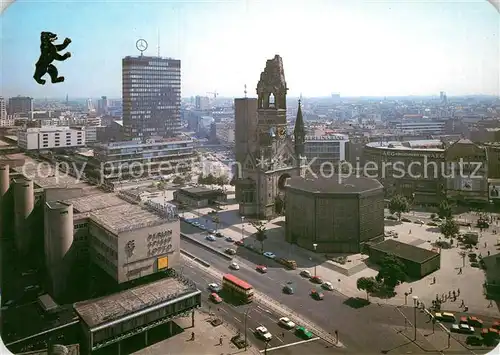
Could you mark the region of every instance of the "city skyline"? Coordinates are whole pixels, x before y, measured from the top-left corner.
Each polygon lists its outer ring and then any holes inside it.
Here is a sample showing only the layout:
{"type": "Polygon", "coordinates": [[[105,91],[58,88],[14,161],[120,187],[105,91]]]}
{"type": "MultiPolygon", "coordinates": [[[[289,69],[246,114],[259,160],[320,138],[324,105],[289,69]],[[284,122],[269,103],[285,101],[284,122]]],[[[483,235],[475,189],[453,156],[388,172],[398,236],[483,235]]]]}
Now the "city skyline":
{"type": "Polygon", "coordinates": [[[473,95],[500,95],[499,66],[500,59],[499,24],[500,18],[495,8],[483,0],[464,3],[359,3],[315,1],[309,6],[301,2],[291,4],[275,1],[264,4],[253,1],[241,2],[188,4],[184,2],[133,4],[71,2],[42,4],[19,1],[11,5],[3,14],[3,47],[12,48],[3,55],[2,72],[2,97],[22,95],[52,98],[69,96],[76,97],[121,97],[121,58],[140,54],[135,47],[136,39],[143,38],[150,44],[144,55],[157,55],[158,31],[160,35],[160,56],[181,59],[182,83],[182,97],[205,95],[216,90],[222,97],[243,96],[244,85],[247,85],[248,96],[255,96],[256,78],[262,69],[262,62],[279,54],[283,59],[290,96],[319,97],[339,93],[343,96],[428,96],[444,91],[450,96],[473,95]],[[35,63],[39,55],[39,35],[44,29],[59,34],[58,44],[68,37],[74,41],[68,48],[73,56],[66,61],[57,63],[58,69],[67,79],[65,83],[40,85],[32,79],[35,63]],[[62,20],[49,29],[41,20],[49,16],[56,17],[62,20]],[[273,25],[278,17],[288,25],[273,25]],[[111,17],[123,20],[112,22],[111,17]]]}

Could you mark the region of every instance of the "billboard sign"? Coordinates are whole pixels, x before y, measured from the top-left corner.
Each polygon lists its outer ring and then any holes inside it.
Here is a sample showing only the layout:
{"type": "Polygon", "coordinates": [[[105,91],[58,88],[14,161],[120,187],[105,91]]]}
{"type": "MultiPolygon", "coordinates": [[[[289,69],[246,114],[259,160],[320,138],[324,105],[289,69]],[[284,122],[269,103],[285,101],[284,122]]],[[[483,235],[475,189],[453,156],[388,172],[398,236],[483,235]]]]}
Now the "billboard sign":
{"type": "Polygon", "coordinates": [[[157,269],[160,270],[168,268],[168,256],[163,256],[165,257],[158,258],[157,261],[157,269]]]}

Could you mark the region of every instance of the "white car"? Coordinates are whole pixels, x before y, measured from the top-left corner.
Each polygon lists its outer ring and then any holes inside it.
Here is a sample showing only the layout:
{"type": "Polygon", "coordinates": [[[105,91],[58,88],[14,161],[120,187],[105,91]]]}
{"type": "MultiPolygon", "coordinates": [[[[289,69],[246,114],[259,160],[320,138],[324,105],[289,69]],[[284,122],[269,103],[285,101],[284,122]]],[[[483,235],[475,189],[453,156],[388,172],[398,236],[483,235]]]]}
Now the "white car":
{"type": "Polygon", "coordinates": [[[208,285],[208,289],[213,292],[217,293],[221,291],[221,286],[216,283],[211,283],[208,285]]]}
{"type": "Polygon", "coordinates": [[[290,329],[295,328],[296,324],[293,322],[287,317],[283,317],[279,319],[279,324],[284,327],[288,329],[290,329]]]}
{"type": "Polygon", "coordinates": [[[270,252],[264,252],[263,255],[268,258],[273,259],[277,256],[274,253],[270,252]]]}
{"type": "Polygon", "coordinates": [[[325,281],[324,283],[323,281],[322,288],[326,290],[333,291],[334,289],[332,283],[328,281],[325,281]]]}
{"type": "Polygon", "coordinates": [[[453,332],[461,333],[466,334],[473,334],[475,331],[476,330],[472,327],[466,324],[453,324],[450,329],[453,332]]]}
{"type": "Polygon", "coordinates": [[[214,236],[210,234],[206,236],[205,239],[209,241],[214,241],[216,240],[215,236],[214,236]]]}
{"type": "Polygon", "coordinates": [[[261,338],[266,341],[270,341],[272,338],[272,334],[268,331],[266,327],[262,326],[260,326],[256,328],[256,332],[257,336],[261,338]]]}
{"type": "Polygon", "coordinates": [[[229,267],[229,268],[234,270],[238,270],[240,269],[239,265],[235,262],[234,262],[230,264],[229,267]]]}

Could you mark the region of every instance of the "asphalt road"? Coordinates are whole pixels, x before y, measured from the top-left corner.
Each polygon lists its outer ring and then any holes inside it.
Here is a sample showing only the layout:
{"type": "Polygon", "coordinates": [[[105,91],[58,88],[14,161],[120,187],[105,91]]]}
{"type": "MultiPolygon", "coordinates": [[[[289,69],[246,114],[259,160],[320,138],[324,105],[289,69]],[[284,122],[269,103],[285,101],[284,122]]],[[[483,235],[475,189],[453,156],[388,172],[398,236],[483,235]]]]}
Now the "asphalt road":
{"type": "MultiPolygon", "coordinates": [[[[185,276],[194,281],[202,292],[202,308],[207,312],[211,312],[214,317],[218,317],[229,323],[234,330],[235,335],[239,331],[244,337],[245,331],[245,325],[247,330],[247,340],[252,343],[260,350],[265,350],[265,343],[254,335],[255,329],[260,326],[265,326],[274,338],[268,343],[268,351],[277,354],[291,354],[293,350],[289,349],[298,346],[304,346],[305,342],[294,334],[293,330],[287,330],[278,325],[279,318],[283,316],[261,306],[256,302],[249,305],[235,306],[231,304],[224,302],[220,304],[215,304],[208,299],[210,292],[207,287],[209,283],[216,282],[220,284],[220,280],[211,277],[201,271],[191,263],[186,263],[182,271],[185,276]],[[245,323],[245,314],[248,310],[247,318],[245,323]]],[[[328,350],[330,352],[332,347],[320,339],[316,339],[307,343],[316,343],[308,345],[323,351],[328,350]]]]}
{"type": "MultiPolygon", "coordinates": [[[[340,339],[351,351],[358,352],[378,350],[376,352],[395,348],[405,343],[405,339],[396,333],[391,326],[404,326],[404,317],[391,306],[373,304],[360,308],[354,308],[346,304],[350,301],[342,295],[334,291],[324,291],[325,297],[324,301],[314,301],[309,294],[311,289],[318,286],[299,276],[299,270],[292,271],[286,270],[280,265],[271,260],[242,248],[237,248],[238,253],[233,260],[240,264],[240,270],[231,272],[250,283],[254,288],[298,313],[304,315],[326,331],[333,333],[337,329],[340,339]],[[289,281],[295,285],[295,295],[282,294],[282,284],[289,281]],[[261,264],[268,266],[268,273],[260,274],[255,270],[255,266],[261,264]],[[252,255],[240,255],[245,252],[252,255]]],[[[229,261],[193,243],[182,241],[180,247],[208,262],[216,269],[229,272],[229,261]]],[[[192,227],[183,223],[181,228],[184,233],[192,232],[192,227]]],[[[419,314],[420,320],[417,324],[432,326],[425,323],[427,316],[419,314]]],[[[408,351],[418,351],[413,345],[408,345],[408,351]]],[[[218,241],[209,245],[224,243],[229,246],[228,242],[218,241]]]]}

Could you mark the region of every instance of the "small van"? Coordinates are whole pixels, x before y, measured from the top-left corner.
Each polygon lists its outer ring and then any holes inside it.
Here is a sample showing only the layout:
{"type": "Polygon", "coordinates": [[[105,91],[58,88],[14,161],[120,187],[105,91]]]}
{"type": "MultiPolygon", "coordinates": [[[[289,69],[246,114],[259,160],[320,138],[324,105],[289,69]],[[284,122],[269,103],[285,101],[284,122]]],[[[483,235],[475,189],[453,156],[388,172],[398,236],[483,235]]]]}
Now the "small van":
{"type": "Polygon", "coordinates": [[[445,312],[437,312],[439,313],[435,313],[435,317],[438,321],[449,322],[455,323],[456,321],[455,315],[453,313],[445,312]]]}

